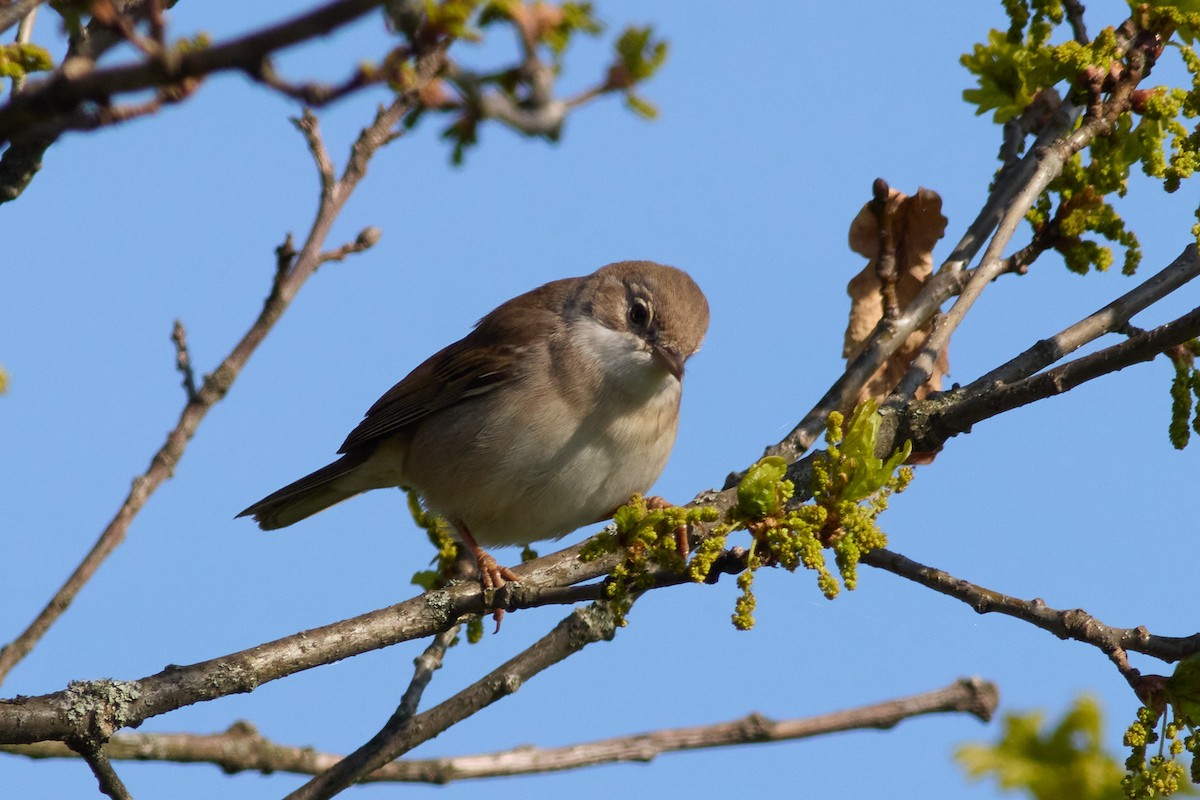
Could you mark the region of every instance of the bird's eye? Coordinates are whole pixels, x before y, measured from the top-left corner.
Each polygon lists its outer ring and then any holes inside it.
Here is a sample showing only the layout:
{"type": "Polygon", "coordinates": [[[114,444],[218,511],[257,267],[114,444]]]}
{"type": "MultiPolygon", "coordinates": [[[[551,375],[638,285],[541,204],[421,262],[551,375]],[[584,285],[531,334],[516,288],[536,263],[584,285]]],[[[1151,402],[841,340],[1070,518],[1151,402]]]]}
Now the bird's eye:
{"type": "Polygon", "coordinates": [[[648,301],[639,297],[632,300],[628,312],[628,320],[631,327],[638,329],[645,329],[649,324],[652,318],[652,311],[648,301]]]}

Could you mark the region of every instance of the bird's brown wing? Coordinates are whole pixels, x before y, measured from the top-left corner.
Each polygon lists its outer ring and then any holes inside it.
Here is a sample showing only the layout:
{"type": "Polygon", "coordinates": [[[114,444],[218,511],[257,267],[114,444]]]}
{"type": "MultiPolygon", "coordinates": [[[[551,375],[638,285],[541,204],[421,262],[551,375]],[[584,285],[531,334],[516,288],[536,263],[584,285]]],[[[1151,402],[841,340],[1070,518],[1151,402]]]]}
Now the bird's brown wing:
{"type": "Polygon", "coordinates": [[[551,282],[508,301],[481,319],[470,334],[433,355],[387,392],[370,408],[362,421],[349,435],[338,452],[346,453],[417,422],[432,413],[493,390],[517,376],[527,347],[548,337],[560,321],[564,298],[575,281],[568,279],[551,282]]]}
{"type": "Polygon", "coordinates": [[[468,341],[469,337],[447,347],[425,361],[383,395],[368,411],[362,421],[348,436],[338,452],[348,453],[362,445],[397,431],[420,420],[430,414],[472,397],[491,391],[509,380],[521,349],[513,346],[482,348],[468,341]]]}

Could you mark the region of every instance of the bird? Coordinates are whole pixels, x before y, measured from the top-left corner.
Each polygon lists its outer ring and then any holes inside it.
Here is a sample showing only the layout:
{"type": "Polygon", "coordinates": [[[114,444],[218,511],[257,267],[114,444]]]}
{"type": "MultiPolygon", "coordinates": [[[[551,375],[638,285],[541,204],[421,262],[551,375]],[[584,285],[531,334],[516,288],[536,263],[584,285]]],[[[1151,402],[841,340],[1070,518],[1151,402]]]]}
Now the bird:
{"type": "Polygon", "coordinates": [[[498,588],[518,577],[483,548],[561,538],[579,527],[608,519],[635,494],[645,494],[664,469],[676,437],[685,362],[698,351],[709,326],[709,305],[703,292],[684,270],[648,261],[621,261],[604,266],[589,275],[552,281],[507,301],[479,320],[469,334],[434,354],[381,396],[346,438],[335,461],[261,499],[236,516],[252,516],[262,530],[282,529],[362,492],[395,487],[416,490],[427,509],[445,518],[476,560],[484,589],[498,588]]]}

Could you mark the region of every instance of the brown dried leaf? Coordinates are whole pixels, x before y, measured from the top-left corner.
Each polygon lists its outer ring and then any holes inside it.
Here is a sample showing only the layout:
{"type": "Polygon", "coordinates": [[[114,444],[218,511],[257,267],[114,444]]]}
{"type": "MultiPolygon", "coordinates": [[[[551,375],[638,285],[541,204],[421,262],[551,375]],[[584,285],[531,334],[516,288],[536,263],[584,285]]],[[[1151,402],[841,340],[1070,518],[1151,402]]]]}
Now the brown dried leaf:
{"type": "MultiPolygon", "coordinates": [[[[883,216],[891,222],[891,234],[898,273],[895,288],[897,304],[901,312],[920,291],[933,269],[933,246],[943,235],[948,221],[941,213],[942,198],[935,192],[921,187],[915,195],[910,197],[894,189],[889,190],[883,216]]],[[[870,260],[865,268],[849,282],[847,289],[852,299],[851,310],[845,335],[843,356],[851,361],[861,352],[871,334],[884,315],[883,286],[877,271],[880,258],[880,223],[869,202],[852,221],[849,232],[849,247],[870,260]]],[[[873,375],[855,400],[855,404],[871,398],[882,401],[895,387],[921,349],[928,335],[928,327],[911,334],[901,348],[873,375]]],[[[917,390],[917,399],[941,389],[942,378],[949,370],[947,353],[939,352],[931,378],[917,390]]]]}

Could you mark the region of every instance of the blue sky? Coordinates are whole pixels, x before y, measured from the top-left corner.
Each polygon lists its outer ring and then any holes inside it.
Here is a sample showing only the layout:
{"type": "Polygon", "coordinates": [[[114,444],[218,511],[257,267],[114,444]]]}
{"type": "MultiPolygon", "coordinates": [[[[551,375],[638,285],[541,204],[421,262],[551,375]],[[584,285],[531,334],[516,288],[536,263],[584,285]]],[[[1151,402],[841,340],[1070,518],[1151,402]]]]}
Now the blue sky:
{"type": "MultiPolygon", "coordinates": [[[[679,442],[655,492],[680,503],[752,461],[783,436],[840,374],[847,282],[863,264],[846,246],[846,230],[878,177],[911,194],[920,185],[940,192],[949,224],[939,261],[984,202],[1000,131],[960,101],[969,79],[957,56],[1004,22],[999,3],[703,4],[604,0],[598,7],[612,26],[651,22],[672,44],[667,66],[642,92],[662,110],[658,122],[641,122],[611,98],[579,111],[556,146],[488,127],[460,170],[430,125],[381,152],[335,228],[330,247],[375,224],[384,236],[370,252],[321,268],[203,426],[173,478],[153,497],[118,550],[55,628],[4,685],[4,695],[49,693],[78,678],[138,678],[381,607],[412,595],[409,578],[431,555],[396,493],[375,492],[285,531],[267,534],[232,516],[260,496],[326,462],[377,395],[503,300],[546,281],[634,257],[686,268],[709,296],[713,319],[704,349],[689,365],[679,442]]],[[[0,210],[0,357],[12,384],[0,403],[0,640],[9,641],[33,617],[95,539],[174,422],[182,403],[169,336],[174,318],[184,321],[198,372],[213,368],[258,313],[283,233],[307,231],[318,189],[307,151],[287,120],[298,109],[235,74],[211,78],[190,102],[120,128],[65,137],[23,197],[0,210]]],[[[1102,698],[1114,752],[1136,703],[1104,655],[1005,617],[986,616],[889,574],[864,568],[857,591],[826,602],[810,574],[759,574],[757,628],[746,634],[731,629],[734,583],[661,591],[641,601],[614,642],[596,645],[413,753],[414,757],[560,744],[759,713],[778,718],[811,715],[938,687],[974,673],[999,683],[1003,709],[1060,712],[1079,691],[1102,698]]],[[[1135,366],[1063,396],[983,423],[950,444],[881,519],[895,550],[981,585],[1062,608],[1083,607],[1107,623],[1184,636],[1197,630],[1189,574],[1200,555],[1192,500],[1200,445],[1179,454],[1167,443],[1169,365],[1135,366]]],[[[403,788],[410,798],[516,791],[526,798],[700,795],[998,798],[993,785],[967,783],[949,757],[956,744],[999,734],[969,718],[923,718],[894,729],[793,743],[665,756],[652,765],[622,765],[480,785],[403,788]]],[[[411,642],[146,722],[142,731],[217,731],[244,717],[277,741],[346,752],[370,736],[392,711],[421,646],[411,642]]],[[[965,383],[1133,287],[1117,272],[1079,277],[1047,257],[1025,277],[1006,276],[989,289],[951,343],[952,380],[965,383]]],[[[225,775],[213,767],[125,764],[117,767],[136,797],[278,797],[300,782],[291,776],[225,775]]],[[[1170,262],[1188,242],[1194,185],[1169,198],[1147,180],[1135,180],[1121,209],[1144,243],[1143,278],[1170,262]]],[[[538,639],[563,609],[515,612],[479,646],[454,648],[426,695],[428,707],[538,639]]],[[[332,77],[385,47],[375,18],[280,60],[287,75],[332,77]]],[[[286,2],[217,6],[187,0],[170,13],[174,32],[227,36],[295,12],[286,2]]],[[[95,785],[85,766],[1,759],[0,783],[27,797],[88,797],[95,785]]],[[[352,98],[321,115],[330,149],[338,161],[382,94],[352,98]]],[[[608,40],[579,47],[562,80],[567,92],[591,83],[608,61],[608,40]]],[[[1196,305],[1191,286],[1134,321],[1148,328],[1196,305]]],[[[1090,30],[1124,19],[1124,3],[1089,3],[1090,30]]],[[[508,55],[502,39],[463,55],[479,63],[508,55]]],[[[398,788],[363,787],[347,797],[392,797],[398,788]]]]}

